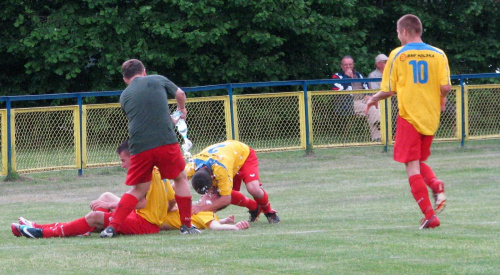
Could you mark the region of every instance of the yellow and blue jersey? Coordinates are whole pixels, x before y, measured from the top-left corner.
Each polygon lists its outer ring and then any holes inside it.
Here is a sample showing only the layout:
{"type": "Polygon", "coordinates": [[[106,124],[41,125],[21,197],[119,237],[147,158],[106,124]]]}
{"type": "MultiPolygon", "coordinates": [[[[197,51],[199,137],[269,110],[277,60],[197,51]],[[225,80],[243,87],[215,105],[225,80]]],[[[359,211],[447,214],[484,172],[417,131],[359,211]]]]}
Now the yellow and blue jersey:
{"type": "Polygon", "coordinates": [[[245,162],[250,152],[249,146],[240,142],[232,140],[228,140],[224,142],[212,145],[204,149],[199,153],[193,156],[186,166],[185,170],[189,179],[193,176],[195,172],[204,166],[210,167],[214,176],[213,182],[213,186],[216,186],[220,195],[223,196],[231,195],[233,184],[233,178],[241,168],[245,162]]]}
{"type": "Polygon", "coordinates": [[[398,101],[399,115],[413,125],[417,131],[423,135],[434,135],[439,125],[440,113],[440,93],[441,85],[451,85],[450,76],[450,72],[447,58],[444,52],[439,49],[424,43],[411,43],[397,48],[391,52],[384,70],[381,86],[381,90],[387,92],[396,92],[398,101]]]}

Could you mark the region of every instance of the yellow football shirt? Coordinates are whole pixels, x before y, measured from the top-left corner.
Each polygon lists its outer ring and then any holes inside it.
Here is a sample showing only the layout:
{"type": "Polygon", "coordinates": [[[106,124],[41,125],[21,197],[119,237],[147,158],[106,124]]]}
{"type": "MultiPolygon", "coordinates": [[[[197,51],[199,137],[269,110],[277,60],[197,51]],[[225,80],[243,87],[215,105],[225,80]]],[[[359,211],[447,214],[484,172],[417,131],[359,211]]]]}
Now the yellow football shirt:
{"type": "Polygon", "coordinates": [[[382,77],[381,90],[387,92],[396,92],[398,101],[399,115],[413,125],[420,134],[424,135],[434,135],[439,125],[440,115],[440,89],[441,85],[451,85],[450,76],[450,72],[447,57],[443,51],[424,43],[411,43],[394,49],[390,54],[382,77]]]}
{"type": "Polygon", "coordinates": [[[203,166],[210,167],[215,178],[213,180],[213,185],[217,187],[220,196],[231,195],[233,184],[233,178],[241,168],[250,153],[250,148],[246,144],[233,140],[230,140],[212,145],[204,149],[199,153],[193,156],[186,166],[185,170],[190,180],[193,174],[203,166]]]}

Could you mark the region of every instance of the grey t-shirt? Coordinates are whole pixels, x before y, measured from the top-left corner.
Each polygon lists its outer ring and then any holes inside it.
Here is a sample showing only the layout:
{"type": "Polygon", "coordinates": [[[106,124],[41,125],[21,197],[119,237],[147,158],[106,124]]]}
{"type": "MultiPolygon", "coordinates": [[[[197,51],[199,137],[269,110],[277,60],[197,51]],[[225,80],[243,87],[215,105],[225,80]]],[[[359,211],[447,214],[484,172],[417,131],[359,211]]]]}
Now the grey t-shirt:
{"type": "Polygon", "coordinates": [[[173,126],[168,106],[168,99],[167,94],[175,98],[175,95],[178,88],[175,84],[165,77],[160,75],[152,75],[143,77],[136,77],[121,94],[120,99],[121,107],[128,118],[129,144],[131,154],[134,155],[159,146],[176,143],[178,142],[173,126]]]}

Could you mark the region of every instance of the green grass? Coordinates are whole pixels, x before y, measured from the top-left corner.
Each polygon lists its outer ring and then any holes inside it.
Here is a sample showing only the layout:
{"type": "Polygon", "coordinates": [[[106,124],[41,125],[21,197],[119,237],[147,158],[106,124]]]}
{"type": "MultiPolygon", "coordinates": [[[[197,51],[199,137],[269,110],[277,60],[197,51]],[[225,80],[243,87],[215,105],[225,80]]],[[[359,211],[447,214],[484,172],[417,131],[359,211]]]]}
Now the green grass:
{"type": "MultiPolygon", "coordinates": [[[[111,239],[100,239],[96,233],[88,237],[40,239],[15,238],[9,226],[21,216],[43,223],[74,220],[89,212],[88,203],[106,190],[120,195],[128,189],[123,183],[125,172],[119,167],[87,169],[82,177],[77,177],[77,171],[63,171],[21,175],[20,181],[0,182],[0,274],[175,274],[464,274],[500,274],[500,140],[468,141],[464,149],[455,143],[438,143],[433,145],[433,154],[428,162],[438,176],[445,182],[449,206],[439,215],[442,226],[436,229],[418,230],[421,214],[411,194],[403,165],[393,161],[391,152],[383,154],[381,146],[350,148],[316,149],[313,156],[305,156],[304,151],[259,153],[261,179],[273,206],[279,213],[283,223],[271,226],[262,219],[244,231],[226,232],[205,230],[202,235],[184,236],[175,231],[146,236],[121,236],[111,239]]],[[[232,206],[220,212],[219,217],[235,214],[237,220],[248,219],[245,209],[232,206]]]]}

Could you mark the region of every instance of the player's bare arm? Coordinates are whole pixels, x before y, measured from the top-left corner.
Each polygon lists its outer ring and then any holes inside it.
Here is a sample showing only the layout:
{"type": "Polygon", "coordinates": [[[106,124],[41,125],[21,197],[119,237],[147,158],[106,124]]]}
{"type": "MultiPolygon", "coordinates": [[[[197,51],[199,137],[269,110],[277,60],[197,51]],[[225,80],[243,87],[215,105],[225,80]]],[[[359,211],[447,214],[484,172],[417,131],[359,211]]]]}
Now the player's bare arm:
{"type": "Polygon", "coordinates": [[[394,93],[395,92],[388,92],[380,91],[372,96],[368,101],[366,104],[365,110],[365,114],[368,114],[368,110],[373,106],[375,106],[378,110],[378,101],[391,97],[394,93]]]}
{"type": "Polygon", "coordinates": [[[446,97],[451,90],[451,85],[441,85],[440,89],[441,95],[441,97],[446,97]]]}
{"type": "Polygon", "coordinates": [[[440,90],[441,97],[440,100],[441,112],[444,112],[445,110],[446,98],[448,94],[451,90],[451,85],[441,85],[440,90]]]}
{"type": "Polygon", "coordinates": [[[176,92],[176,96],[175,97],[177,104],[177,110],[181,112],[184,115],[180,115],[182,119],[186,119],[187,114],[187,110],[185,104],[186,100],[186,96],[184,91],[182,89],[178,88],[176,92]]]}

